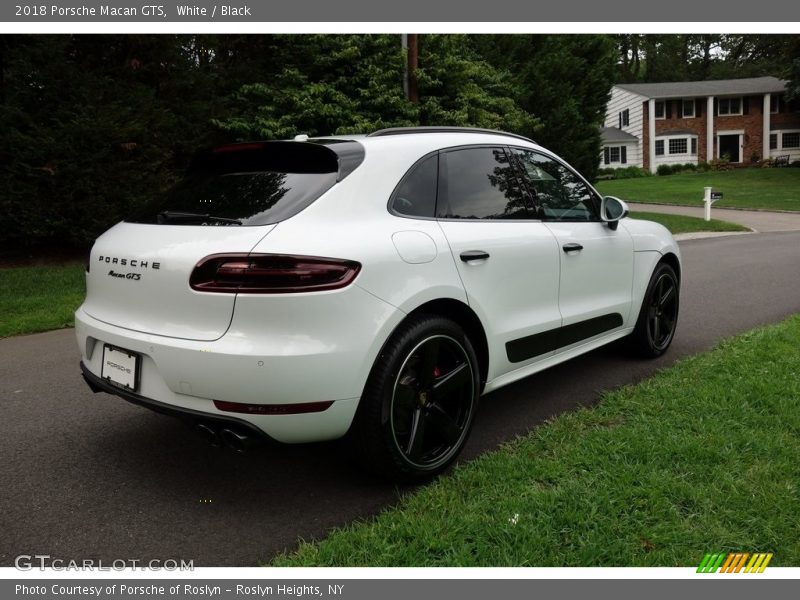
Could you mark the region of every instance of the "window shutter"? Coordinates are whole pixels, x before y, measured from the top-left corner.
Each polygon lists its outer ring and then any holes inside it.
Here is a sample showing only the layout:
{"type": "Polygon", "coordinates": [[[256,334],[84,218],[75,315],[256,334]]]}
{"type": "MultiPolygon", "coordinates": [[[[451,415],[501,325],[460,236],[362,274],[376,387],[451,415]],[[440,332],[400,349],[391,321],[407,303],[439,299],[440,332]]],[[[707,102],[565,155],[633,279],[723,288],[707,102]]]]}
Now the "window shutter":
{"type": "Polygon", "coordinates": [[[609,152],[609,148],[605,146],[604,151],[604,164],[608,165],[610,162],[609,152]]]}
{"type": "Polygon", "coordinates": [[[695,115],[696,117],[700,117],[702,112],[702,107],[703,103],[702,99],[699,98],[695,100],[695,115]]]}
{"type": "Polygon", "coordinates": [[[665,118],[670,120],[671,116],[671,108],[672,102],[668,100],[667,99],[664,103],[665,118]]]}
{"type": "Polygon", "coordinates": [[[749,97],[745,96],[742,99],[742,111],[743,115],[745,115],[749,114],[749,97]]]}
{"type": "Polygon", "coordinates": [[[718,100],[719,99],[715,98],[713,103],[714,111],[714,116],[718,116],[718,100]]]}
{"type": "Polygon", "coordinates": [[[618,128],[621,129],[622,129],[623,123],[622,112],[619,112],[618,115],[618,128]]]}
{"type": "Polygon", "coordinates": [[[627,163],[626,156],[626,146],[622,146],[620,149],[621,162],[622,164],[626,164],[627,163]]]}

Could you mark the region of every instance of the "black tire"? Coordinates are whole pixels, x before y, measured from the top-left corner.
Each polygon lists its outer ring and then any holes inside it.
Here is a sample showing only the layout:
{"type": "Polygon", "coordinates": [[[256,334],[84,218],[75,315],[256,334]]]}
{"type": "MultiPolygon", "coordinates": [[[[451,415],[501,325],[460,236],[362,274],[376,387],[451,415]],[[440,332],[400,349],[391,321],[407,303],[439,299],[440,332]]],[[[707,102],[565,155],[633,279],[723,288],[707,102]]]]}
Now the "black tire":
{"type": "Polygon", "coordinates": [[[429,478],[444,471],[459,454],[469,434],[477,408],[480,390],[478,361],[473,346],[461,327],[449,319],[432,315],[419,315],[410,319],[399,327],[384,346],[371,371],[350,434],[350,440],[362,465],[376,475],[396,481],[414,482],[429,478]]]}
{"type": "Polygon", "coordinates": [[[679,312],[680,288],[679,280],[673,268],[666,263],[662,262],[657,265],[652,274],[645,294],[635,328],[630,337],[630,347],[637,355],[647,358],[655,358],[661,356],[669,347],[674,337],[679,312]]]}

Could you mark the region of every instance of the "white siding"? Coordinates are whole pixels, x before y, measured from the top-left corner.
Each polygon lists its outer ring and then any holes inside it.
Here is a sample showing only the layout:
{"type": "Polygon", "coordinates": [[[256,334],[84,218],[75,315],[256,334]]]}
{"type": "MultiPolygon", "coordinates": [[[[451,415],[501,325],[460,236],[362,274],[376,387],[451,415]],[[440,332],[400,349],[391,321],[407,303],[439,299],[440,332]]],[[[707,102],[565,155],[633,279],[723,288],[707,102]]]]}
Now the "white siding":
{"type": "Polygon", "coordinates": [[[613,86],[611,92],[611,97],[607,105],[604,126],[619,128],[619,113],[624,110],[629,110],[629,125],[621,129],[637,137],[639,142],[633,147],[629,147],[626,166],[643,166],[642,147],[644,122],[643,121],[643,104],[648,98],[635,93],[613,86]]]}

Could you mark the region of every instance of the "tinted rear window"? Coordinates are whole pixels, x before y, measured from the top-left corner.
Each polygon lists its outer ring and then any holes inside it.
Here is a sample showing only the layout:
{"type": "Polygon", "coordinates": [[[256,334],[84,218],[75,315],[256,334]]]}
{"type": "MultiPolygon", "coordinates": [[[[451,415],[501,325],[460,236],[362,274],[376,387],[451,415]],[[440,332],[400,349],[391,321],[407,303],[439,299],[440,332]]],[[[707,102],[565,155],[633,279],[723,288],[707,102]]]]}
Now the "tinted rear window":
{"type": "Polygon", "coordinates": [[[339,162],[337,154],[327,146],[304,142],[268,142],[226,146],[198,156],[190,168],[185,179],[165,194],[148,203],[142,212],[126,220],[130,222],[196,225],[200,224],[256,226],[279,222],[293,216],[311,204],[334,185],[339,177],[339,162]]]}

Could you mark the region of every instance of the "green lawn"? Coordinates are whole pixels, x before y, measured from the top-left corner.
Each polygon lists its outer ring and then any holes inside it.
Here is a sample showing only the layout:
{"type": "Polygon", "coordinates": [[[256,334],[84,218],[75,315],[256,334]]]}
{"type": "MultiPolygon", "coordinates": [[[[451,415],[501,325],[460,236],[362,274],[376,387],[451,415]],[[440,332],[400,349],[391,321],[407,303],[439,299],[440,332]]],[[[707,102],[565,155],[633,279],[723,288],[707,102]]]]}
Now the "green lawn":
{"type": "Polygon", "coordinates": [[[703,186],[711,186],[723,192],[724,198],[713,205],[719,207],[729,207],[800,211],[800,168],[753,168],[719,172],[693,173],[682,173],[674,175],[603,181],[595,185],[602,194],[617,196],[629,202],[650,202],[702,206],[703,186]]]}
{"type": "Polygon", "coordinates": [[[304,542],[296,553],[276,558],[274,566],[697,566],[706,552],[761,551],[776,552],[772,565],[800,566],[800,351],[800,314],[778,325],[758,329],[726,342],[713,351],[684,360],[640,384],[606,394],[598,407],[561,415],[531,433],[456,469],[453,474],[402,498],[397,506],[372,519],[335,531],[318,544],[304,542]]]}
{"type": "Polygon", "coordinates": [[[714,219],[707,222],[703,219],[689,216],[644,212],[631,212],[630,216],[633,218],[649,220],[657,222],[663,225],[674,234],[705,231],[721,232],[734,231],[749,231],[749,229],[741,225],[720,220],[714,219]]]}
{"type": "Polygon", "coordinates": [[[51,330],[73,325],[73,313],[83,300],[85,293],[84,264],[70,264],[61,266],[46,267],[40,266],[6,268],[0,269],[0,337],[51,330]]]}

